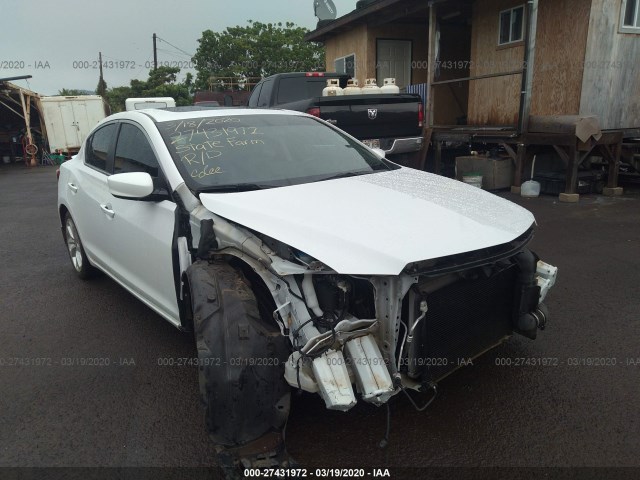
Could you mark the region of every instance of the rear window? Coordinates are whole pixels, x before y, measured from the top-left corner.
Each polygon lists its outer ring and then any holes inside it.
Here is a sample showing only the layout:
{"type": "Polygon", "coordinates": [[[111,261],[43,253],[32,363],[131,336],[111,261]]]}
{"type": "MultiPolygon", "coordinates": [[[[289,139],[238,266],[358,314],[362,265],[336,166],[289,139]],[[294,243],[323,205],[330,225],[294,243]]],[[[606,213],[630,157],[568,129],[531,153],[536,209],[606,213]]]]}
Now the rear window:
{"type": "Polygon", "coordinates": [[[203,190],[214,187],[254,184],[276,187],[311,182],[350,172],[361,174],[392,168],[358,142],[314,118],[295,115],[270,114],[266,115],[241,115],[219,116],[157,123],[159,130],[178,168],[189,186],[197,190],[203,190]]]}
{"type": "Polygon", "coordinates": [[[318,97],[322,96],[322,92],[326,85],[326,78],[322,77],[312,77],[310,78],[296,77],[290,78],[282,78],[279,83],[277,102],[279,104],[292,102],[314,97],[318,97]]]}

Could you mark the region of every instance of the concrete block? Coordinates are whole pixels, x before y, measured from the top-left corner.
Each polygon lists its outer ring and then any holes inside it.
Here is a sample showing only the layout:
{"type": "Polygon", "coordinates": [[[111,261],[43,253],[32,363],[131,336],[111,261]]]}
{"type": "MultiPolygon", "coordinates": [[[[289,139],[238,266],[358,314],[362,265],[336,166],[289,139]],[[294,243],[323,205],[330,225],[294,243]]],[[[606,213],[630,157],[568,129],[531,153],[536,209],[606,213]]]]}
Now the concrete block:
{"type": "Polygon", "coordinates": [[[560,193],[559,196],[559,200],[560,202],[569,203],[577,203],[579,200],[580,195],[576,194],[560,193]]]}
{"type": "Polygon", "coordinates": [[[619,196],[623,195],[623,188],[621,187],[605,187],[603,190],[603,195],[608,196],[619,196]]]}

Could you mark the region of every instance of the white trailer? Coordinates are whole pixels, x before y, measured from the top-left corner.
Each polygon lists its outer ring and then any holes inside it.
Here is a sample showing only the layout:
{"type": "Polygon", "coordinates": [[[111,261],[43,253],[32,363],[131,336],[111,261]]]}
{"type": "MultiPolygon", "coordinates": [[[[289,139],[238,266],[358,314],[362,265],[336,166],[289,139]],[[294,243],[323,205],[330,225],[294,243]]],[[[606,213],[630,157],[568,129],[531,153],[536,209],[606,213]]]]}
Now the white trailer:
{"type": "Polygon", "coordinates": [[[67,152],[73,152],[78,150],[89,133],[98,122],[106,117],[104,102],[101,96],[95,95],[81,96],[54,96],[41,98],[42,111],[50,152],[61,150],[67,152]]]}

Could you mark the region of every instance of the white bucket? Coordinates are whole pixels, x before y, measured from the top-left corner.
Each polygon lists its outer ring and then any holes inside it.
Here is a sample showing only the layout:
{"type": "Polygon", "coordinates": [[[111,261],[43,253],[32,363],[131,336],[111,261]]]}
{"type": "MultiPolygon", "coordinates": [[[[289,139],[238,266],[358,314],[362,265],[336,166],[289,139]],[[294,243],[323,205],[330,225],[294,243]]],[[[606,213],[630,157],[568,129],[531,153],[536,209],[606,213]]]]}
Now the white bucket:
{"type": "Polygon", "coordinates": [[[538,197],[540,193],[541,186],[539,182],[533,180],[534,175],[534,171],[536,156],[534,156],[532,163],[531,180],[524,182],[521,186],[521,197],[538,197]]]}
{"type": "Polygon", "coordinates": [[[463,182],[470,185],[475,187],[482,188],[482,184],[483,176],[479,175],[464,175],[462,178],[463,182]]]}
{"type": "Polygon", "coordinates": [[[525,181],[521,186],[521,197],[538,197],[540,193],[541,186],[539,182],[535,181],[525,181]]]}

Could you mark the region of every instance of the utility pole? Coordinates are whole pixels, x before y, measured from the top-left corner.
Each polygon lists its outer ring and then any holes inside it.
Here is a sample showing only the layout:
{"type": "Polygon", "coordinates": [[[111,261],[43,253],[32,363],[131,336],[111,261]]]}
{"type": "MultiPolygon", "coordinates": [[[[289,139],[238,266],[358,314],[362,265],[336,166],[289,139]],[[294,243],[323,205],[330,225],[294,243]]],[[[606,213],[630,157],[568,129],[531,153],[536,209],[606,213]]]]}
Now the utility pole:
{"type": "Polygon", "coordinates": [[[157,37],[155,33],[153,33],[153,44],[154,64],[154,70],[156,70],[158,66],[157,57],[157,48],[156,43],[157,37]]]}
{"type": "Polygon", "coordinates": [[[99,81],[99,85],[102,85],[104,80],[103,79],[103,74],[102,57],[101,52],[99,52],[99,66],[100,72],[99,81]]]}
{"type": "Polygon", "coordinates": [[[107,87],[103,77],[103,72],[102,55],[100,51],[99,54],[99,80],[98,84],[96,88],[96,94],[102,96],[103,98],[107,95],[106,94],[107,87]]]}

